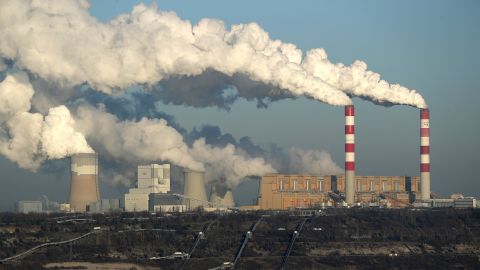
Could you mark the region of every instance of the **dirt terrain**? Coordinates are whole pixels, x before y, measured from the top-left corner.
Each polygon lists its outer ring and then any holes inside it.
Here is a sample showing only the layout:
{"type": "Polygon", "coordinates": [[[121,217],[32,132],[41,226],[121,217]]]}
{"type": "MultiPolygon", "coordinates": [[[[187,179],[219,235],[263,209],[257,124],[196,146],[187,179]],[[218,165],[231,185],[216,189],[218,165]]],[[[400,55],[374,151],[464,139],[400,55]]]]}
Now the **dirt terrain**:
{"type": "Polygon", "coordinates": [[[289,212],[268,213],[264,212],[217,214],[195,213],[163,216],[144,213],[129,214],[125,213],[102,215],[27,215],[7,213],[0,214],[0,260],[25,252],[39,245],[44,245],[30,253],[0,264],[0,269],[101,269],[178,269],[183,265],[185,269],[208,269],[220,266],[225,262],[233,262],[247,233],[258,220],[262,218],[238,259],[235,269],[280,269],[294,232],[302,221],[307,219],[293,244],[285,269],[480,269],[480,210],[457,210],[449,209],[420,211],[405,209],[330,209],[311,216],[303,216],[289,212]],[[187,261],[181,256],[173,255],[190,253],[195,242],[195,249],[187,261]],[[68,244],[62,241],[83,237],[68,244]],[[204,231],[204,237],[197,239],[200,231],[204,231]]]}

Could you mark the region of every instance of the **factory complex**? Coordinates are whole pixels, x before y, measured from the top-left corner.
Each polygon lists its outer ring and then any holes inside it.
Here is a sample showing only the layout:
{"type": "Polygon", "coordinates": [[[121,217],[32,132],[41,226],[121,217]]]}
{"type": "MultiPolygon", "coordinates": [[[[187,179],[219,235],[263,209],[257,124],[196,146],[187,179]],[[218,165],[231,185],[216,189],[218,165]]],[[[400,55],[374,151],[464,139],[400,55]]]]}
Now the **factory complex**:
{"type": "MultiPolygon", "coordinates": [[[[173,193],[171,189],[171,164],[150,164],[138,166],[136,184],[120,199],[101,199],[98,182],[98,155],[94,153],[84,153],[76,154],[71,157],[71,186],[69,202],[57,206],[60,211],[71,212],[102,212],[117,211],[138,212],[146,211],[153,212],[181,212],[202,209],[207,211],[235,209],[242,210],[282,210],[327,207],[352,207],[356,206],[371,207],[476,207],[476,201],[473,197],[465,198],[461,195],[455,194],[448,198],[432,198],[430,191],[430,113],[428,109],[420,109],[420,176],[360,176],[355,174],[355,107],[349,104],[345,109],[345,175],[316,175],[272,174],[262,175],[259,185],[257,203],[253,205],[235,207],[232,190],[223,183],[216,182],[209,185],[211,189],[207,199],[206,187],[210,179],[205,179],[205,172],[184,169],[183,194],[173,193]]],[[[42,211],[42,203],[34,201],[24,201],[17,204],[20,212],[42,211]]]]}

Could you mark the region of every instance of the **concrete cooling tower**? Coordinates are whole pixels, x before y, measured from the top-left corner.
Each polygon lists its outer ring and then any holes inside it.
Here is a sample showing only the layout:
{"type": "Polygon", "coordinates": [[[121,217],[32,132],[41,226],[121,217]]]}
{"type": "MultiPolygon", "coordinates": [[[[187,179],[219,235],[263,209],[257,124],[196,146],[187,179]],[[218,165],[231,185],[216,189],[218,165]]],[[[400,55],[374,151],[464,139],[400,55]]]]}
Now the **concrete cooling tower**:
{"type": "Polygon", "coordinates": [[[86,212],[86,207],[89,203],[98,202],[100,199],[98,181],[98,157],[96,153],[82,153],[71,156],[71,176],[70,207],[77,212],[86,212]]]}
{"type": "Polygon", "coordinates": [[[223,198],[219,196],[219,195],[216,189],[216,185],[212,185],[211,190],[210,196],[209,198],[209,202],[215,206],[220,205],[223,198]]]}
{"type": "Polygon", "coordinates": [[[227,190],[223,198],[223,205],[226,207],[234,207],[235,203],[234,204],[234,199],[233,194],[231,190],[227,190]]]}
{"type": "Polygon", "coordinates": [[[233,194],[231,190],[224,186],[213,184],[212,187],[210,195],[209,202],[215,207],[225,207],[227,208],[234,207],[234,203],[233,194]]]}
{"type": "Polygon", "coordinates": [[[204,179],[204,172],[189,170],[184,170],[184,195],[186,198],[186,205],[192,210],[197,208],[206,206],[207,202],[207,198],[205,190],[204,179]]]}

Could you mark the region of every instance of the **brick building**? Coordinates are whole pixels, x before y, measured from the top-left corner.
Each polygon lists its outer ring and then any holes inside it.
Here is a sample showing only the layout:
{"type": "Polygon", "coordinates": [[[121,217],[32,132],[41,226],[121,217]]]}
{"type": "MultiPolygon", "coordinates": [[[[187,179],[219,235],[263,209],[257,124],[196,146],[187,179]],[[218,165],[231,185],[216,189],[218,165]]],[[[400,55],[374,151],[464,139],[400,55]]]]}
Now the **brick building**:
{"type": "MultiPolygon", "coordinates": [[[[329,176],[295,175],[275,174],[270,174],[262,177],[259,189],[259,198],[258,203],[259,209],[276,209],[305,208],[332,204],[334,197],[338,197],[344,194],[345,190],[345,175],[329,176]]],[[[355,183],[356,190],[355,195],[355,202],[367,203],[378,202],[382,201],[393,207],[405,207],[415,200],[415,196],[419,191],[420,182],[419,177],[399,176],[355,176],[355,183]]]]}

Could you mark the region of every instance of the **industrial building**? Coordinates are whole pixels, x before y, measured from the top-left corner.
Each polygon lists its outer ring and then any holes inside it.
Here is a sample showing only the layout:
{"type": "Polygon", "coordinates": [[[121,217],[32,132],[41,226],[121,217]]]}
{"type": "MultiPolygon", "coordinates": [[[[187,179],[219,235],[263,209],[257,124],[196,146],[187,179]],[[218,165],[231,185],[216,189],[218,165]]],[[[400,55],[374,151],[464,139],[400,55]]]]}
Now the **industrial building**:
{"type": "Polygon", "coordinates": [[[101,199],[100,201],[92,203],[87,204],[87,212],[94,213],[103,213],[121,211],[120,204],[120,200],[118,199],[101,199]]]}
{"type": "Polygon", "coordinates": [[[59,211],[61,212],[65,212],[67,213],[71,212],[71,208],[69,203],[60,203],[59,206],[59,211]]]}
{"type": "Polygon", "coordinates": [[[98,157],[96,153],[79,153],[81,154],[76,154],[71,157],[71,187],[69,201],[71,209],[76,212],[85,212],[88,204],[98,202],[100,198],[98,182],[98,157]]]}
{"type": "Polygon", "coordinates": [[[154,193],[166,193],[170,191],[170,164],[152,164],[148,165],[141,165],[137,167],[137,181],[136,188],[131,188],[127,194],[125,194],[125,211],[133,212],[137,211],[148,211],[149,207],[148,201],[149,199],[149,194],[154,193]]]}
{"type": "Polygon", "coordinates": [[[155,193],[151,193],[148,200],[149,204],[148,208],[149,212],[182,212],[187,211],[187,205],[183,203],[182,198],[178,196],[173,194],[155,193]]]}
{"type": "Polygon", "coordinates": [[[260,182],[258,206],[259,204],[259,209],[278,209],[301,208],[305,208],[315,206],[319,206],[327,202],[329,198],[328,191],[331,191],[331,183],[326,181],[322,177],[302,175],[293,175],[271,174],[263,176],[260,182]]]}
{"type": "Polygon", "coordinates": [[[465,208],[476,208],[477,206],[476,199],[473,197],[465,197],[461,194],[453,194],[448,198],[435,198],[431,199],[427,202],[423,202],[423,206],[421,203],[420,205],[421,207],[444,208],[456,208],[460,209],[465,208]]]}
{"type": "Polygon", "coordinates": [[[464,197],[466,198],[456,199],[454,201],[454,207],[457,208],[473,208],[477,207],[476,200],[475,198],[471,197],[464,197]]]}
{"type": "Polygon", "coordinates": [[[42,204],[42,202],[40,201],[19,201],[17,204],[17,212],[20,213],[28,214],[29,213],[39,213],[43,211],[42,204]]]}
{"type": "MultiPolygon", "coordinates": [[[[346,181],[344,175],[330,176],[295,175],[275,174],[270,174],[262,177],[260,182],[258,206],[259,209],[280,209],[303,208],[332,205],[337,201],[343,200],[345,192],[346,181]]],[[[384,200],[391,206],[396,207],[405,207],[415,200],[415,196],[418,194],[420,182],[419,177],[400,176],[355,176],[354,183],[356,189],[354,195],[354,201],[365,204],[374,203],[384,200]]]]}

